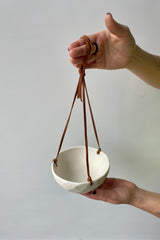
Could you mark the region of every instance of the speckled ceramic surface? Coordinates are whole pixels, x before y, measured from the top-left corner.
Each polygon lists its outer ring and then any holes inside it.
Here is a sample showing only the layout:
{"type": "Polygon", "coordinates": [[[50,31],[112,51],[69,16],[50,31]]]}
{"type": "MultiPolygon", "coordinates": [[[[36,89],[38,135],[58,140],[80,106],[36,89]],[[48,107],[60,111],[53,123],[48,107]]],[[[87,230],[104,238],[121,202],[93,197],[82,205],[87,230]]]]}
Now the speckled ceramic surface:
{"type": "Polygon", "coordinates": [[[58,184],[66,190],[77,193],[86,193],[91,191],[95,189],[101,185],[104,181],[109,171],[109,160],[107,156],[101,150],[100,154],[97,154],[97,149],[95,148],[90,147],[88,148],[89,156],[89,161],[90,173],[93,183],[91,186],[87,179],[86,157],[85,146],[81,146],[83,147],[76,147],[70,148],[61,152],[58,157],[58,166],[56,166],[53,162],[51,165],[52,172],[55,179],[58,184]]]}

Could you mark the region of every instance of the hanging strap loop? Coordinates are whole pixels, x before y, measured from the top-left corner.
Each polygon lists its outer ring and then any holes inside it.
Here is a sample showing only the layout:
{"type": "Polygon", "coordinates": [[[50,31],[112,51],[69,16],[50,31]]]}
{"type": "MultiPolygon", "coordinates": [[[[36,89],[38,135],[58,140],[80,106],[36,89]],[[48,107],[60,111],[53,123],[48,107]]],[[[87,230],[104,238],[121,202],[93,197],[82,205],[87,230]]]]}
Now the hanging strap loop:
{"type": "Polygon", "coordinates": [[[90,175],[89,166],[88,146],[87,130],[87,126],[86,107],[86,95],[89,107],[91,117],[94,131],[98,146],[97,154],[99,154],[101,150],[100,146],[97,132],[95,124],[91,106],[85,81],[85,71],[89,58],[94,54],[95,50],[95,44],[91,42],[89,38],[85,35],[80,38],[84,39],[87,49],[87,53],[85,58],[83,64],[80,65],[79,69],[79,73],[80,75],[77,87],[75,93],[71,108],[65,127],[63,132],[58,150],[57,155],[55,159],[53,159],[53,161],[57,167],[58,154],[59,155],[62,145],[66,132],[70,119],[74,105],[77,96],[83,103],[84,124],[85,146],[86,150],[86,162],[88,179],[86,180],[90,182],[90,185],[92,185],[92,179],[90,175]]]}

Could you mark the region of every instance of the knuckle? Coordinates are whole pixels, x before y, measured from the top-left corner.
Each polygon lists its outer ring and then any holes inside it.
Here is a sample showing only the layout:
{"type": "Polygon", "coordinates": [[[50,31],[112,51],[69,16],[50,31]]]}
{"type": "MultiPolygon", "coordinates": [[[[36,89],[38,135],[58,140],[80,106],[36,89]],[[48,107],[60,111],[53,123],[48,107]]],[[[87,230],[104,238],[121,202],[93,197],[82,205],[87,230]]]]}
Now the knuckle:
{"type": "Polygon", "coordinates": [[[75,53],[74,49],[72,50],[70,50],[69,54],[71,58],[76,57],[73,55],[75,55],[74,51],[75,53]]]}
{"type": "Polygon", "coordinates": [[[124,25],[124,29],[126,32],[130,32],[130,31],[128,26],[124,25]]]}
{"type": "Polygon", "coordinates": [[[73,64],[75,64],[75,59],[74,58],[70,58],[70,62],[73,64]]]}

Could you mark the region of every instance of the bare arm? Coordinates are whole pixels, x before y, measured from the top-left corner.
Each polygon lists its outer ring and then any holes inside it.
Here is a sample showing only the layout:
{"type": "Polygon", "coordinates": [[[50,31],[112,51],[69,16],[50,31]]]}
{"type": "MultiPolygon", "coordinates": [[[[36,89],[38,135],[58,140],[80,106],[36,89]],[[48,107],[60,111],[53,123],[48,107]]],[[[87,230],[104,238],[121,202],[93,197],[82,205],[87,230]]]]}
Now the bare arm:
{"type": "Polygon", "coordinates": [[[160,56],[153,55],[141,49],[140,47],[136,46],[134,51],[129,65],[127,66],[128,70],[129,70],[135,74],[147,83],[155,87],[160,89],[160,56]]]}
{"type": "Polygon", "coordinates": [[[160,194],[158,193],[156,193],[150,192],[140,188],[137,188],[137,192],[135,198],[135,199],[132,204],[134,206],[150,213],[160,218],[160,194]]]}
{"type": "Polygon", "coordinates": [[[83,195],[92,199],[99,200],[107,202],[114,204],[128,204],[132,206],[136,207],[152,214],[160,218],[160,193],[155,193],[147,191],[138,187],[133,183],[126,180],[113,178],[107,178],[103,184],[98,188],[94,191],[89,193],[83,194],[83,195]]]}

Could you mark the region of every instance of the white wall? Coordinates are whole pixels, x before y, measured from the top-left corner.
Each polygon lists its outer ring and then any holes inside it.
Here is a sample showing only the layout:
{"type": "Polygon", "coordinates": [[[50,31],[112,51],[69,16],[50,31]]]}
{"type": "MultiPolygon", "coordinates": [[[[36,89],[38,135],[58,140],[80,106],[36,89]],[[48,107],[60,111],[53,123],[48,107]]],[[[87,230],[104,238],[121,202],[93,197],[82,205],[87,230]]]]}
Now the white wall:
{"type": "MultiPolygon", "coordinates": [[[[60,139],[69,110],[78,79],[78,72],[69,62],[69,58],[67,50],[69,44],[85,34],[90,34],[105,29],[104,20],[105,12],[111,12],[117,21],[129,26],[138,44],[144,49],[160,56],[160,32],[159,27],[160,17],[159,13],[160,1],[156,0],[118,0],[86,0],[82,1],[68,0],[0,0],[0,131],[0,231],[0,239],[79,239],[83,240],[94,239],[159,239],[160,234],[159,219],[140,210],[125,205],[117,206],[102,202],[90,200],[82,196],[67,192],[57,185],[52,177],[50,168],[51,160],[56,154],[60,139]]],[[[123,178],[135,182],[138,186],[156,192],[160,192],[160,91],[151,87],[126,70],[107,71],[97,70],[88,70],[86,79],[102,148],[110,158],[111,170],[109,176],[123,178]]],[[[80,127],[82,123],[81,112],[77,105],[77,110],[73,111],[73,115],[63,147],[85,144],[80,127]]],[[[90,130],[90,146],[96,146],[90,130]]]]}

